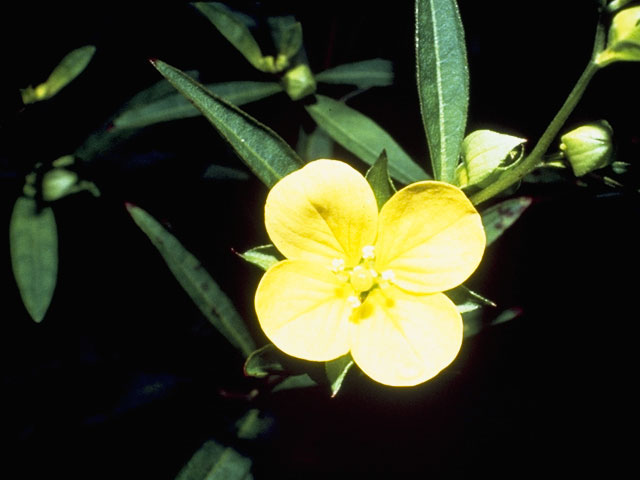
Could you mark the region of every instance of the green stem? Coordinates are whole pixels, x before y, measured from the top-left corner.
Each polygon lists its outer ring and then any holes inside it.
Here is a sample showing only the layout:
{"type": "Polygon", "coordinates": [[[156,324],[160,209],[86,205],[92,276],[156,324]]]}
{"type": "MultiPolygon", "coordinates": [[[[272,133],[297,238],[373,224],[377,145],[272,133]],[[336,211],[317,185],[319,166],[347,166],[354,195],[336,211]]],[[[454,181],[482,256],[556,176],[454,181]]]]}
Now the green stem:
{"type": "Polygon", "coordinates": [[[543,156],[578,103],[585,91],[588,84],[600,67],[592,61],[590,61],[563,105],[549,125],[530,154],[517,166],[506,172],[495,182],[470,197],[471,202],[476,205],[489,199],[519,181],[526,175],[539,166],[542,162],[543,156]]]}

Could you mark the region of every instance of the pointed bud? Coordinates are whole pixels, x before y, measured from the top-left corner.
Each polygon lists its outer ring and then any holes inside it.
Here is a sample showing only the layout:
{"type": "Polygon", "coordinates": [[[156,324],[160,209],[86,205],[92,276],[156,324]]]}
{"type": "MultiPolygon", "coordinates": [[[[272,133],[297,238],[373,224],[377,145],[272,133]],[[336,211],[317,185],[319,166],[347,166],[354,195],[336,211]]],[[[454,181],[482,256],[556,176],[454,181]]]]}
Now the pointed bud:
{"type": "Polygon", "coordinates": [[[601,121],[579,127],[562,136],[560,148],[563,152],[570,163],[574,173],[577,176],[582,176],[594,170],[605,167],[611,163],[613,147],[612,144],[612,129],[608,122],[601,120],[601,121]]]}
{"type": "Polygon", "coordinates": [[[462,146],[462,162],[458,167],[456,171],[458,185],[462,187],[473,185],[483,186],[492,181],[503,172],[513,166],[521,156],[520,145],[526,143],[525,139],[488,130],[477,130],[468,135],[464,140],[462,146]]]}
{"type": "Polygon", "coordinates": [[[300,64],[295,67],[287,71],[282,80],[285,90],[292,100],[298,100],[306,96],[314,93],[316,89],[316,81],[307,64],[300,64]]]}
{"type": "Polygon", "coordinates": [[[609,32],[607,44],[607,48],[598,54],[594,62],[601,67],[616,61],[640,61],[640,6],[625,9],[620,11],[614,16],[609,32]]]}

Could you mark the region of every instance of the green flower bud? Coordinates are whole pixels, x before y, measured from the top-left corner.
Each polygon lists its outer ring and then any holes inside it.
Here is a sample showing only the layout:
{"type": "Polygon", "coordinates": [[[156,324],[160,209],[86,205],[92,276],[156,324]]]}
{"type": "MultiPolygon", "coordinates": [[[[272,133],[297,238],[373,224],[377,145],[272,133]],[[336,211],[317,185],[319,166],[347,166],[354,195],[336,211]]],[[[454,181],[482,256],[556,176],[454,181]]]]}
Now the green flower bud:
{"type": "Polygon", "coordinates": [[[601,52],[596,56],[595,63],[601,67],[616,61],[640,61],[640,6],[625,9],[620,11],[614,16],[609,32],[607,44],[607,48],[601,52]]]}
{"type": "Polygon", "coordinates": [[[462,146],[462,162],[456,170],[457,182],[458,186],[463,187],[476,184],[482,187],[492,182],[498,176],[515,164],[519,156],[518,147],[527,141],[523,139],[489,130],[477,130],[465,137],[462,146]]]}
{"type": "Polygon", "coordinates": [[[287,71],[282,80],[283,84],[285,90],[292,100],[298,100],[306,96],[314,93],[316,89],[316,81],[307,64],[300,64],[295,67],[287,71]]]}
{"type": "Polygon", "coordinates": [[[45,173],[42,182],[42,195],[44,200],[49,201],[54,201],[65,196],[66,195],[75,191],[75,186],[78,181],[78,175],[74,172],[60,168],[55,168],[45,173]]]}
{"type": "Polygon", "coordinates": [[[605,167],[611,163],[613,147],[612,144],[612,135],[613,131],[608,122],[602,120],[598,122],[581,126],[569,132],[561,137],[561,143],[560,148],[570,163],[574,173],[577,176],[581,176],[594,170],[605,167]]]}

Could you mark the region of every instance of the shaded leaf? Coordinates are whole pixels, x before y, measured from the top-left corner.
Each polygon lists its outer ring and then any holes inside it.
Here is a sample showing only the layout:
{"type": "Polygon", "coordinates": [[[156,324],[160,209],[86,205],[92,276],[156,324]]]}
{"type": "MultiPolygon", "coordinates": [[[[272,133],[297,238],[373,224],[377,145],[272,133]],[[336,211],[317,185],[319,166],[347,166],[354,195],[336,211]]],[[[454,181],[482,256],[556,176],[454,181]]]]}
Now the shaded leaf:
{"type": "Polygon", "coordinates": [[[333,152],[334,142],[330,136],[320,127],[316,127],[310,134],[306,134],[302,128],[300,128],[298,143],[295,149],[304,161],[309,162],[318,159],[325,159],[333,157],[333,152]]]}
{"type": "Polygon", "coordinates": [[[256,175],[261,180],[269,187],[273,186],[278,180],[299,168],[303,162],[287,143],[274,132],[238,108],[208,91],[205,87],[189,77],[183,72],[161,61],[157,60],[152,63],[160,73],[171,82],[178,91],[192,102],[205,116],[232,147],[238,155],[256,175]]]}
{"type": "Polygon", "coordinates": [[[531,197],[518,197],[506,200],[489,208],[482,213],[482,220],[485,230],[487,240],[486,245],[488,246],[492,243],[508,229],[523,213],[532,203],[531,197]]]}
{"type": "Polygon", "coordinates": [[[287,377],[282,381],[275,386],[272,390],[273,393],[280,391],[295,389],[306,388],[317,386],[317,384],[308,374],[304,373],[305,374],[294,375],[287,377]]]}
{"type": "Polygon", "coordinates": [[[282,353],[272,344],[267,344],[251,353],[246,360],[244,366],[244,372],[246,376],[258,378],[264,378],[270,375],[275,374],[279,375],[284,373],[285,369],[281,361],[282,353]]]}
{"type": "MultiPolygon", "coordinates": [[[[180,94],[175,93],[145,104],[139,104],[135,107],[124,111],[114,119],[113,124],[117,129],[132,128],[140,128],[158,123],[200,116],[201,112],[186,98],[180,94]]],[[[265,98],[282,91],[282,86],[274,82],[238,81],[204,85],[207,90],[233,104],[238,106],[265,98]]]]}
{"type": "Polygon", "coordinates": [[[463,27],[455,0],[416,0],[416,42],[417,80],[421,113],[429,148],[434,178],[450,183],[454,182],[456,169],[466,126],[469,96],[469,79],[463,27]]]}
{"type": "Polygon", "coordinates": [[[17,199],[12,212],[9,229],[10,250],[12,267],[18,288],[25,307],[34,321],[38,322],[42,321],[48,309],[54,293],[57,278],[58,266],[58,244],[57,229],[54,214],[50,206],[38,210],[36,201],[32,198],[22,196],[17,199]]]}
{"type": "Polygon", "coordinates": [[[69,52],[54,69],[45,82],[35,87],[28,87],[22,91],[23,102],[26,104],[48,99],[55,95],[83,72],[91,60],[96,50],[95,46],[91,45],[87,45],[69,52]]]}
{"type": "Polygon", "coordinates": [[[276,64],[275,59],[271,56],[263,56],[261,49],[246,24],[243,17],[234,12],[222,3],[214,2],[195,2],[193,4],[201,13],[207,17],[224,37],[257,69],[266,72],[276,73],[284,69],[288,64],[276,64]]]}
{"type": "Polygon", "coordinates": [[[213,440],[209,440],[199,449],[177,475],[176,480],[248,480],[253,478],[250,472],[252,461],[251,459],[242,455],[232,448],[223,445],[213,440]]]}
{"type": "Polygon", "coordinates": [[[387,151],[389,172],[392,177],[405,184],[416,182],[428,178],[427,174],[421,169],[395,141],[391,136],[371,119],[343,103],[321,95],[316,95],[316,103],[304,107],[320,127],[321,127],[338,143],[355,155],[370,165],[374,164],[383,150],[387,151]]]}
{"type": "Polygon", "coordinates": [[[325,370],[332,394],[331,396],[335,397],[338,393],[348,372],[354,364],[354,362],[350,354],[346,354],[346,355],[325,363],[325,370]]]}
{"type": "Polygon", "coordinates": [[[375,195],[379,211],[389,198],[394,194],[396,190],[389,175],[388,168],[388,162],[385,149],[383,150],[377,161],[367,170],[365,177],[371,186],[375,195]]]}
{"type": "Polygon", "coordinates": [[[361,89],[381,86],[390,86],[393,82],[393,67],[391,62],[384,59],[377,58],[340,65],[320,72],[316,76],[316,81],[332,84],[342,84],[353,85],[361,89]]]}
{"type": "Polygon", "coordinates": [[[293,16],[268,17],[268,21],[271,31],[273,41],[278,53],[288,60],[295,56],[302,46],[302,27],[300,23],[296,21],[293,16]]]}
{"type": "Polygon", "coordinates": [[[248,356],[255,348],[255,344],[248,331],[242,319],[229,299],[195,257],[171,234],[159,223],[144,210],[128,203],[127,208],[134,221],[149,238],[162,256],[175,277],[204,315],[230,343],[240,350],[243,354],[248,356]]]}
{"type": "Polygon", "coordinates": [[[276,248],[273,245],[269,244],[268,245],[258,246],[251,249],[243,253],[236,253],[246,261],[255,265],[266,271],[266,270],[277,263],[281,260],[280,256],[276,248]]]}
{"type": "Polygon", "coordinates": [[[226,167],[218,165],[209,165],[203,174],[203,178],[207,179],[222,180],[228,180],[243,181],[248,180],[250,176],[246,172],[234,168],[226,167]]]}
{"type": "Polygon", "coordinates": [[[274,422],[274,418],[265,416],[261,411],[255,408],[251,408],[240,420],[236,422],[237,433],[236,434],[238,438],[249,440],[255,439],[266,433],[272,426],[274,422]]]}

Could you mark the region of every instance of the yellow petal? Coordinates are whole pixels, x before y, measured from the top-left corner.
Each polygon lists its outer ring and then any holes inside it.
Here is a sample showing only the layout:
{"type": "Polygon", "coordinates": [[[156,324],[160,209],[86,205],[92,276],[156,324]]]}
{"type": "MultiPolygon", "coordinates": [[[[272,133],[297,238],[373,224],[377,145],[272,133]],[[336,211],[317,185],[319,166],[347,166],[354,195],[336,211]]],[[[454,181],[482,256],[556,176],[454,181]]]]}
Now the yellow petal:
{"type": "Polygon", "coordinates": [[[381,383],[392,386],[410,386],[419,384],[433,377],[454,360],[461,346],[463,330],[462,319],[455,306],[444,294],[411,294],[392,286],[386,288],[373,290],[362,305],[354,313],[351,336],[351,354],[356,364],[371,378],[381,383]]]}
{"type": "Polygon", "coordinates": [[[447,290],[460,284],[475,270],[481,259],[486,242],[484,230],[480,216],[463,192],[458,188],[446,183],[433,181],[425,181],[412,184],[397,192],[383,207],[380,213],[378,238],[376,242],[376,269],[380,272],[392,270],[395,284],[404,289],[419,293],[433,293],[447,290]]]}
{"type": "Polygon", "coordinates": [[[332,259],[343,259],[347,266],[354,266],[360,260],[362,247],[373,243],[376,233],[378,212],[375,198],[370,186],[362,175],[344,162],[332,160],[316,160],[280,180],[270,191],[265,206],[265,222],[267,231],[275,246],[289,259],[316,261],[330,264],[332,259]]]}
{"type": "Polygon", "coordinates": [[[325,267],[305,261],[286,260],[271,267],[262,278],[258,287],[255,298],[255,306],[259,322],[264,332],[274,345],[291,356],[314,361],[328,361],[348,353],[349,319],[352,309],[348,301],[349,296],[354,294],[353,289],[325,267]]]}

